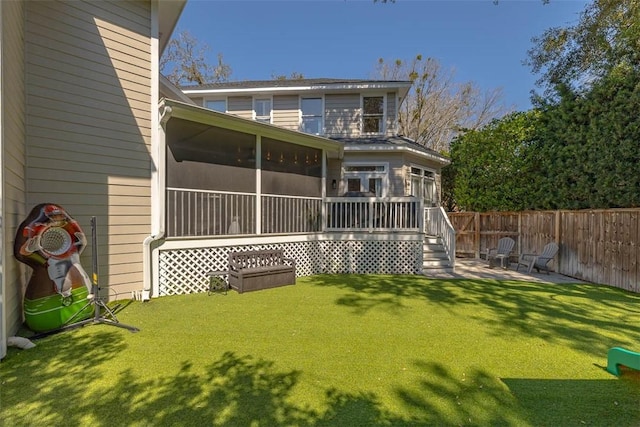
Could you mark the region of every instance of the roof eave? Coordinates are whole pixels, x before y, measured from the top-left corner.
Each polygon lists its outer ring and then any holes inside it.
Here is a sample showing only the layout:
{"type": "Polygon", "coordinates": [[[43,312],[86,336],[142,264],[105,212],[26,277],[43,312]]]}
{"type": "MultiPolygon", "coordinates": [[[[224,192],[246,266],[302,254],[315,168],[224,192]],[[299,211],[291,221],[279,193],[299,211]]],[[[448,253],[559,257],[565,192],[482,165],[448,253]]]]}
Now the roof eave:
{"type": "Polygon", "coordinates": [[[364,145],[347,145],[343,148],[345,152],[374,152],[379,153],[390,152],[403,152],[412,154],[430,160],[437,162],[443,166],[447,166],[451,163],[450,159],[438,154],[426,152],[413,147],[404,145],[398,146],[391,146],[384,144],[368,144],[364,145]]]}
{"type": "Polygon", "coordinates": [[[357,83],[323,84],[302,85],[294,86],[270,86],[255,88],[194,88],[190,89],[184,88],[181,90],[188,95],[228,95],[258,93],[279,93],[302,92],[335,92],[372,90],[388,90],[393,89],[398,90],[403,98],[411,87],[411,82],[372,82],[370,83],[357,83]]]}
{"type": "Polygon", "coordinates": [[[213,126],[217,126],[232,130],[259,135],[296,144],[325,150],[330,158],[342,158],[344,147],[342,143],[323,137],[300,132],[253,120],[246,119],[230,114],[218,112],[195,105],[171,99],[163,98],[160,103],[161,110],[167,107],[171,109],[170,117],[179,118],[213,126]]]}
{"type": "Polygon", "coordinates": [[[159,41],[158,41],[160,56],[163,53],[170,40],[182,12],[188,0],[164,0],[157,2],[158,28],[158,35],[159,41]]]}

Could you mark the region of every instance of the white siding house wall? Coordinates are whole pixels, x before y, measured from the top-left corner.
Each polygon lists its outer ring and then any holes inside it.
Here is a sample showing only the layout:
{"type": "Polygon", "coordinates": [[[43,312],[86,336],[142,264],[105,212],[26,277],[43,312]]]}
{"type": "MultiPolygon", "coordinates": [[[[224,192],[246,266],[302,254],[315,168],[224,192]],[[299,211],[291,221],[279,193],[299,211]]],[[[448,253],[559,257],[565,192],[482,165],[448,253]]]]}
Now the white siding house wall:
{"type": "Polygon", "coordinates": [[[342,180],[342,159],[328,159],[327,166],[327,176],[326,187],[327,197],[337,197],[341,195],[346,191],[342,185],[341,178],[342,180]],[[333,189],[332,186],[333,180],[336,180],[336,189],[333,189]]]}
{"type": "Polygon", "coordinates": [[[0,305],[0,359],[6,354],[6,338],[15,334],[22,322],[22,298],[24,287],[25,268],[13,258],[13,243],[17,227],[25,217],[25,131],[24,114],[25,110],[24,97],[24,46],[23,42],[24,20],[24,2],[0,2],[0,51],[2,55],[0,62],[0,166],[2,173],[2,186],[0,190],[1,209],[0,226],[2,239],[0,243],[1,262],[0,305]]]}
{"type": "MultiPolygon", "coordinates": [[[[78,221],[89,239],[91,216],[97,217],[99,283],[111,299],[130,297],[131,291],[142,288],[142,244],[151,227],[151,125],[156,109],[152,104],[151,4],[147,1],[114,1],[26,2],[26,16],[27,188],[27,210],[38,203],[51,202],[60,204],[78,221]]],[[[91,244],[81,258],[86,270],[91,271],[91,244]]]]}
{"type": "Polygon", "coordinates": [[[360,94],[341,94],[337,95],[331,94],[325,96],[325,126],[326,136],[331,137],[346,137],[359,136],[360,132],[361,107],[360,94]]]}
{"type": "Polygon", "coordinates": [[[299,131],[300,123],[299,100],[299,95],[282,95],[273,97],[273,124],[288,129],[299,131]]]}
{"type": "Polygon", "coordinates": [[[227,112],[246,119],[253,119],[253,100],[251,96],[237,96],[233,97],[229,97],[227,100],[227,112]]]}

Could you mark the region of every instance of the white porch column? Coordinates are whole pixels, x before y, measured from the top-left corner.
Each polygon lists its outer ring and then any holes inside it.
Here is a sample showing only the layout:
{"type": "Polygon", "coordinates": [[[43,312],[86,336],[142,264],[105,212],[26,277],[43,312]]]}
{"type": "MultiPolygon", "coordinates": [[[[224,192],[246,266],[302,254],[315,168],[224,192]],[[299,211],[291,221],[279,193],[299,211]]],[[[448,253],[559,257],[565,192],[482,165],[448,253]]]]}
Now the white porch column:
{"type": "Polygon", "coordinates": [[[261,197],[262,193],[261,182],[261,135],[256,135],[256,152],[255,156],[256,162],[256,218],[255,220],[256,234],[261,234],[261,226],[262,210],[261,197]]]}

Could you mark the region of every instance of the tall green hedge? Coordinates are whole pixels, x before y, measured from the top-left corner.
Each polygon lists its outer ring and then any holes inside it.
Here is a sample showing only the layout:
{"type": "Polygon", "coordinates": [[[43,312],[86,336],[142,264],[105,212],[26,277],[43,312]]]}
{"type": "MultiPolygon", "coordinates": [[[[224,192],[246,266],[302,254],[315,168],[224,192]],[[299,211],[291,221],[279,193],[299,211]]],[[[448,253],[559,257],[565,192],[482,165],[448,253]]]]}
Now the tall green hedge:
{"type": "Polygon", "coordinates": [[[565,87],[558,88],[560,100],[554,103],[541,103],[536,110],[512,114],[493,122],[481,130],[468,132],[452,142],[451,149],[452,164],[444,171],[445,194],[453,198],[448,204],[462,210],[488,211],[493,210],[615,208],[640,206],[640,71],[627,67],[620,67],[596,83],[585,93],[575,93],[565,87]]]}
{"type": "Polygon", "coordinates": [[[531,147],[532,165],[539,166],[540,172],[531,189],[536,199],[535,209],[574,209],[597,208],[640,207],[640,73],[629,70],[618,70],[598,83],[586,95],[577,95],[565,89],[562,93],[562,100],[556,105],[546,106],[542,111],[536,133],[535,143],[531,147]]]}

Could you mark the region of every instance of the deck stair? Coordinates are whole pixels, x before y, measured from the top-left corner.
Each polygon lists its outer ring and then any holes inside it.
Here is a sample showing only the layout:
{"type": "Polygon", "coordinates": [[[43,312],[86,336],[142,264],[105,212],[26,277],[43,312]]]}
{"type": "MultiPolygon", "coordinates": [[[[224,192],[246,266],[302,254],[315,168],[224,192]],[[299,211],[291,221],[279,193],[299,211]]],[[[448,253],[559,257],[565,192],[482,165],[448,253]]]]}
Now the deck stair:
{"type": "Polygon", "coordinates": [[[453,272],[453,268],[448,257],[440,237],[426,235],[423,246],[423,273],[427,275],[431,272],[453,272]]]}

